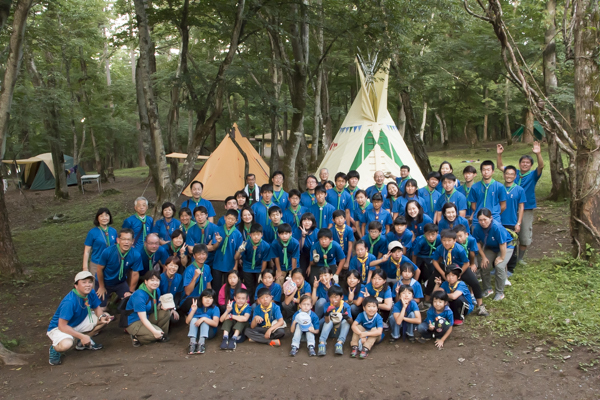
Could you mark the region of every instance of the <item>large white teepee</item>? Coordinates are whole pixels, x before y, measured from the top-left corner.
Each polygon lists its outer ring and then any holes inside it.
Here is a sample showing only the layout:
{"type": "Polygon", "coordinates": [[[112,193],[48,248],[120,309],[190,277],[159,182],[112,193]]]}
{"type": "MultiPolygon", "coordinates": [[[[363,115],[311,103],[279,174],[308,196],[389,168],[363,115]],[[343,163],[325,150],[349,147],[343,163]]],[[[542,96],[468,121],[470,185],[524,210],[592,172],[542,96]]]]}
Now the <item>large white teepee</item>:
{"type": "Polygon", "coordinates": [[[361,87],[341,127],[329,148],[319,168],[327,168],[332,175],[340,171],[347,172],[351,170],[357,170],[361,177],[359,186],[364,189],[374,184],[373,176],[376,171],[390,172],[396,176],[400,176],[400,166],[405,165],[410,166],[410,174],[412,178],[416,179],[419,187],[426,186],[426,181],[411,153],[404,142],[387,108],[388,78],[388,61],[372,77],[366,70],[367,78],[360,65],[358,65],[361,87]]]}

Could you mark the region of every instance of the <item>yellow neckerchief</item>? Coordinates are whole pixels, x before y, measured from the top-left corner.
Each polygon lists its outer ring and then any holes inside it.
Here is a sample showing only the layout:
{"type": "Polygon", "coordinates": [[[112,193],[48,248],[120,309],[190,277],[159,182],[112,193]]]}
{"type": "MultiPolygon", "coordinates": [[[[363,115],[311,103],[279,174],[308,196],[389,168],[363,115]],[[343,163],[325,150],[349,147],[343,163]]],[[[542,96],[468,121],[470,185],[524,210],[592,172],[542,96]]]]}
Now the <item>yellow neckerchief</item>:
{"type": "Polygon", "coordinates": [[[382,291],[385,286],[385,284],[378,289],[376,288],[372,285],[373,290],[375,291],[375,295],[372,297],[379,297],[379,293],[382,291]]]}
{"type": "Polygon", "coordinates": [[[335,225],[335,228],[337,232],[339,237],[340,243],[339,243],[343,250],[344,246],[344,239],[345,225],[342,226],[341,230],[339,229],[337,225],[335,225]]]}
{"type": "Polygon", "coordinates": [[[367,273],[366,263],[368,259],[368,252],[367,255],[363,258],[361,258],[357,256],[357,260],[360,262],[361,266],[361,277],[363,282],[366,281],[367,275],[366,277],[367,273]]]}
{"type": "Polygon", "coordinates": [[[296,296],[299,301],[300,299],[302,294],[302,290],[304,286],[305,282],[304,283],[303,281],[302,286],[298,287],[296,292],[296,296]]]}
{"type": "Polygon", "coordinates": [[[453,245],[451,249],[447,250],[444,248],[445,251],[447,251],[447,253],[445,257],[446,265],[447,266],[451,265],[452,263],[452,255],[451,253],[454,248],[455,245],[453,245]]]}
{"type": "Polygon", "coordinates": [[[396,280],[401,279],[400,264],[402,260],[402,256],[400,259],[401,260],[395,261],[390,255],[390,262],[395,266],[396,272],[396,280]]]}
{"type": "Polygon", "coordinates": [[[272,309],[272,304],[274,303],[270,303],[268,307],[265,309],[262,305],[260,306],[261,310],[264,314],[264,327],[269,328],[270,328],[272,324],[270,320],[270,316],[269,314],[272,309]]]}
{"type": "Polygon", "coordinates": [[[342,299],[340,302],[340,305],[338,309],[334,311],[337,313],[342,313],[343,311],[344,302],[342,299]]]}
{"type": "Polygon", "coordinates": [[[235,314],[236,313],[238,315],[243,315],[241,314],[248,305],[246,302],[244,305],[240,308],[242,309],[238,309],[238,307],[237,303],[234,303],[235,314]]]}
{"type": "Polygon", "coordinates": [[[459,282],[458,279],[454,286],[451,286],[449,283],[448,285],[451,292],[454,292],[456,289],[458,285],[459,282]]]}

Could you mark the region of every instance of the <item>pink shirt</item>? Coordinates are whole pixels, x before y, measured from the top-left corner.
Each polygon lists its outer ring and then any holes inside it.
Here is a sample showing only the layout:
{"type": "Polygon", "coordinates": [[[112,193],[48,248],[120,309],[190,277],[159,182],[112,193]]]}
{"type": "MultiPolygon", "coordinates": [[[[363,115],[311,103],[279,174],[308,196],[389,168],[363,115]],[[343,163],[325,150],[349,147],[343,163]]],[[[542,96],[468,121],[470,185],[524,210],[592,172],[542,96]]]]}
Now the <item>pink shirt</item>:
{"type": "MultiPolygon", "coordinates": [[[[218,296],[218,305],[226,305],[225,302],[225,291],[226,285],[223,285],[220,290],[218,296]]],[[[243,283],[240,288],[247,289],[243,283]]],[[[248,304],[250,299],[248,295],[248,304]]]]}

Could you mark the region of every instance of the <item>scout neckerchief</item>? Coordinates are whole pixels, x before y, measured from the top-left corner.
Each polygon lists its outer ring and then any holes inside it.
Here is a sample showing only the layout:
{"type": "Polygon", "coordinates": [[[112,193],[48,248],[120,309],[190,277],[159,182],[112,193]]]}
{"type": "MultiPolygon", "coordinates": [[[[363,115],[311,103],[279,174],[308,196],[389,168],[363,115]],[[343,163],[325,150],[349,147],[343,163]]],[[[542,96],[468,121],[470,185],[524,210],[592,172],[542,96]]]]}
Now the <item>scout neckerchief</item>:
{"type": "Polygon", "coordinates": [[[279,196],[278,197],[275,191],[273,191],[273,196],[277,204],[280,204],[281,199],[284,193],[283,189],[280,189],[279,194],[279,196]]]}
{"type": "Polygon", "coordinates": [[[339,238],[340,243],[339,241],[341,247],[344,248],[344,234],[346,225],[343,225],[341,229],[341,231],[336,224],[335,227],[335,228],[339,238]]]}
{"type": "Polygon", "coordinates": [[[300,223],[298,215],[301,208],[299,205],[298,205],[294,211],[292,208],[292,206],[289,206],[288,209],[293,215],[294,221],[296,226],[299,227],[300,225],[300,223]]]}
{"type": "Polygon", "coordinates": [[[384,187],[382,184],[381,187],[378,187],[376,183],[374,186],[376,190],[380,193],[381,193],[384,187]]]}
{"type": "Polygon", "coordinates": [[[253,249],[252,261],[251,268],[253,270],[255,269],[256,257],[256,252],[258,248],[261,244],[262,243],[262,239],[256,244],[255,244],[251,242],[253,249]]]}
{"type": "Polygon", "coordinates": [[[193,221],[190,221],[187,226],[183,224],[181,224],[181,226],[183,229],[184,233],[186,233],[186,236],[190,228],[197,224],[193,221]]]}
{"type": "Polygon", "coordinates": [[[520,170],[519,173],[519,181],[518,185],[521,186],[522,186],[522,179],[527,176],[533,172],[533,169],[524,174],[521,174],[520,170]]]}
{"type": "Polygon", "coordinates": [[[507,190],[505,185],[506,194],[509,195],[510,193],[517,185],[513,182],[511,186],[510,186],[507,190]]]}
{"type": "MultiPolygon", "coordinates": [[[[426,243],[429,247],[430,248],[429,252],[429,256],[431,256],[434,251],[436,250],[435,241],[433,242],[435,243],[431,243],[426,239],[424,238],[426,243]]],[[[436,240],[437,242],[437,239],[436,240]]]]}
{"type": "Polygon", "coordinates": [[[288,269],[289,264],[287,248],[291,241],[289,238],[287,242],[282,241],[284,240],[279,240],[281,247],[282,245],[283,259],[283,265],[286,272],[288,269]]]}
{"type": "Polygon", "coordinates": [[[432,190],[429,189],[429,186],[427,186],[426,189],[429,194],[430,198],[430,205],[431,207],[430,211],[433,211],[434,209],[434,205],[433,194],[436,190],[435,188],[432,190]]]}
{"type": "Polygon", "coordinates": [[[481,182],[483,187],[485,188],[483,205],[482,208],[487,208],[486,203],[487,199],[488,191],[490,187],[496,181],[493,179],[491,179],[490,183],[486,186],[484,182],[483,181],[481,182]]]}
{"type": "Polygon", "coordinates": [[[455,194],[457,190],[453,187],[453,189],[449,196],[446,192],[444,195],[445,195],[446,203],[451,203],[451,200],[450,200],[454,194],[455,194]]]}
{"type": "Polygon", "coordinates": [[[458,285],[459,281],[457,279],[457,282],[453,285],[455,286],[451,286],[449,283],[449,288],[452,293],[455,292],[456,289],[458,285]]]}
{"type": "Polygon", "coordinates": [[[71,291],[76,294],[75,295],[85,301],[84,302],[84,303],[87,309],[88,316],[90,323],[93,323],[93,319],[92,312],[89,302],[88,296],[87,295],[85,296],[81,295],[75,288],[71,291]]]}
{"type": "Polygon", "coordinates": [[[356,187],[352,190],[349,189],[349,187],[346,187],[346,190],[349,192],[353,199],[354,199],[354,194],[358,189],[358,187],[356,187]]]}
{"type": "Polygon", "coordinates": [[[248,305],[246,302],[241,308],[238,308],[238,307],[237,303],[234,303],[234,307],[236,315],[242,316],[241,315],[243,314],[241,314],[245,309],[248,305]]]}
{"type": "Polygon", "coordinates": [[[370,248],[369,253],[373,254],[374,247],[379,241],[381,237],[381,234],[374,242],[370,236],[369,237],[370,248]]]}
{"type": "Polygon", "coordinates": [[[361,265],[361,277],[363,282],[366,281],[367,276],[367,272],[366,263],[368,259],[368,254],[363,258],[361,258],[357,256],[357,259],[361,265]]]}
{"type": "Polygon", "coordinates": [[[365,322],[362,324],[364,328],[365,324],[366,325],[373,323],[377,315],[377,313],[372,317],[374,318],[369,319],[365,311],[363,311],[365,322]]]}
{"type": "Polygon", "coordinates": [[[264,315],[264,327],[266,328],[271,328],[270,313],[272,309],[272,303],[271,302],[267,308],[264,308],[261,304],[260,308],[264,315]]]}
{"type": "Polygon", "coordinates": [[[344,192],[344,190],[340,191],[337,190],[337,187],[332,188],[334,189],[334,190],[337,194],[338,199],[337,200],[337,206],[336,210],[340,210],[341,209],[340,207],[341,197],[344,192]]]}
{"type": "Polygon", "coordinates": [[[375,293],[373,297],[379,297],[380,292],[383,290],[386,284],[384,283],[385,284],[378,288],[375,288],[373,284],[372,283],[372,288],[375,293]]]}
{"type": "Polygon", "coordinates": [[[156,290],[150,291],[147,287],[145,283],[140,284],[140,289],[147,293],[150,297],[152,300],[153,305],[154,317],[157,321],[157,307],[156,290]]]}
{"type": "Polygon", "coordinates": [[[275,239],[277,236],[277,228],[273,223],[271,220],[269,223],[269,225],[273,232],[275,239]]]}
{"type": "Polygon", "coordinates": [[[444,252],[446,253],[444,257],[444,261],[446,262],[446,267],[452,264],[452,252],[454,249],[454,244],[451,249],[448,250],[444,248],[444,252]]]}
{"type": "Polygon", "coordinates": [[[250,226],[246,226],[246,224],[244,224],[243,231],[243,236],[244,240],[247,240],[250,234],[250,226]]]}
{"type": "Polygon", "coordinates": [[[125,259],[131,249],[131,248],[124,254],[121,253],[120,246],[118,243],[116,246],[120,258],[120,262],[119,279],[120,280],[123,278],[125,259]]]}
{"type": "Polygon", "coordinates": [[[173,255],[178,255],[179,253],[179,252],[183,246],[184,245],[178,246],[180,247],[175,248],[171,240],[170,245],[170,247],[173,253],[173,255]]]}
{"type": "Polygon", "coordinates": [[[296,296],[298,300],[299,301],[302,295],[302,290],[304,287],[305,283],[304,280],[301,286],[297,288],[296,295],[296,296]]]}
{"type": "MultiPolygon", "coordinates": [[[[466,182],[464,186],[465,194],[465,195],[468,200],[472,185],[468,187],[466,182]]],[[[467,200],[468,210],[471,210],[471,202],[467,200]]]]}
{"type": "Polygon", "coordinates": [[[462,245],[466,252],[467,251],[468,253],[468,240],[469,242],[468,236],[465,241],[466,242],[462,244],[462,245]]]}
{"type": "Polygon", "coordinates": [[[103,236],[105,240],[107,248],[108,247],[110,246],[109,230],[108,225],[106,229],[102,228],[102,226],[98,226],[99,229],[103,232],[103,236]]]}
{"type": "Polygon", "coordinates": [[[204,289],[204,283],[203,274],[204,264],[202,264],[202,267],[198,266],[197,262],[194,260],[192,263],[192,264],[196,269],[200,270],[199,283],[200,286],[199,287],[198,293],[202,293],[204,289]]]}
{"type": "Polygon", "coordinates": [[[265,199],[261,198],[260,202],[265,208],[267,210],[265,218],[265,224],[269,221],[268,210],[272,205],[273,203],[271,202],[267,204],[264,200],[265,199]]]}
{"type": "Polygon", "coordinates": [[[201,238],[200,243],[204,243],[205,231],[209,223],[208,219],[204,224],[205,225],[201,226],[198,224],[197,224],[201,231],[201,238]]]}
{"type": "Polygon", "coordinates": [[[226,226],[223,226],[224,231],[225,235],[224,242],[221,247],[222,254],[225,255],[227,249],[228,241],[229,243],[229,238],[234,231],[235,229],[235,225],[228,229],[226,226]]]}
{"type": "Polygon", "coordinates": [[[394,204],[397,198],[391,195],[389,195],[388,198],[390,201],[389,203],[390,207],[390,211],[393,207],[393,203],[394,204]]]}
{"type": "Polygon", "coordinates": [[[364,214],[367,207],[369,206],[370,202],[368,199],[365,203],[365,205],[363,206],[358,205],[358,202],[357,205],[359,206],[359,210],[360,209],[362,214],[364,214]]]}
{"type": "Polygon", "coordinates": [[[145,214],[143,218],[136,214],[136,218],[142,223],[143,232],[142,233],[142,241],[146,241],[145,240],[147,234],[146,219],[147,219],[145,214]]]}
{"type": "Polygon", "coordinates": [[[198,207],[199,206],[202,199],[201,195],[198,200],[199,201],[195,201],[194,198],[191,198],[187,201],[192,201],[195,205],[195,207],[190,209],[193,211],[196,207],[198,207]]]}
{"type": "Polygon", "coordinates": [[[249,201],[249,205],[252,205],[252,202],[255,201],[254,192],[256,187],[251,188],[248,186],[249,201]]]}
{"type": "Polygon", "coordinates": [[[396,270],[396,278],[397,280],[401,280],[401,277],[400,264],[402,260],[402,257],[397,261],[394,260],[393,257],[390,257],[390,261],[394,266],[396,270]]]}
{"type": "Polygon", "coordinates": [[[168,284],[167,293],[171,293],[171,287],[174,280],[174,276],[176,275],[173,275],[173,277],[169,278],[168,274],[165,275],[168,281],[168,284]]]}
{"type": "Polygon", "coordinates": [[[316,203],[316,196],[313,192],[313,194],[306,192],[309,196],[311,200],[311,205],[317,204],[316,203]]]}
{"type": "Polygon", "coordinates": [[[323,253],[323,258],[325,268],[326,267],[328,267],[327,253],[331,250],[332,246],[332,241],[326,249],[321,246],[321,249],[323,253]]]}
{"type": "Polygon", "coordinates": [[[375,216],[375,220],[378,221],[379,219],[379,215],[381,212],[381,208],[378,210],[380,211],[378,211],[373,208],[374,216],[375,216]]]}
{"type": "Polygon", "coordinates": [[[148,260],[148,268],[150,272],[153,268],[152,269],[153,255],[156,253],[149,253],[144,244],[144,249],[146,256],[147,254],[148,260]]]}
{"type": "Polygon", "coordinates": [[[326,203],[325,202],[322,206],[317,203],[317,205],[319,208],[319,217],[318,228],[320,229],[322,228],[323,220],[323,209],[326,203]]]}

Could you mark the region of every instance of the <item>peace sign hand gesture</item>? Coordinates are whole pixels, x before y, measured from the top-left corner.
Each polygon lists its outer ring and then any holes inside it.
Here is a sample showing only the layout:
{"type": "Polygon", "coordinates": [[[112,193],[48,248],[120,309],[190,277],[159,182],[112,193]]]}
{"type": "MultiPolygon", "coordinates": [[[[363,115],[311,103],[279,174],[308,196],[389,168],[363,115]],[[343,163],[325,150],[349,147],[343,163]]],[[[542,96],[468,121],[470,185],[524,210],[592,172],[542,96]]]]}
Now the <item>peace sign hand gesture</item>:
{"type": "Polygon", "coordinates": [[[390,258],[391,254],[391,252],[388,252],[388,253],[382,256],[382,258],[385,262],[386,261],[390,258]]]}
{"type": "Polygon", "coordinates": [[[215,234],[215,238],[218,244],[219,243],[222,241],[222,238],[218,232],[216,233],[215,234]]]}
{"type": "Polygon", "coordinates": [[[193,299],[191,307],[192,312],[195,312],[196,311],[198,307],[197,303],[197,299],[193,299]]]}

